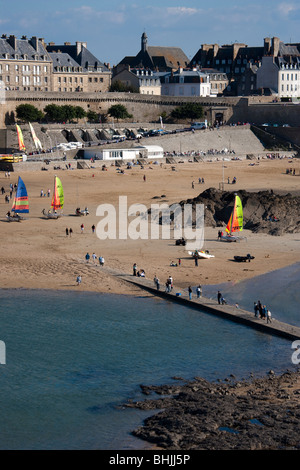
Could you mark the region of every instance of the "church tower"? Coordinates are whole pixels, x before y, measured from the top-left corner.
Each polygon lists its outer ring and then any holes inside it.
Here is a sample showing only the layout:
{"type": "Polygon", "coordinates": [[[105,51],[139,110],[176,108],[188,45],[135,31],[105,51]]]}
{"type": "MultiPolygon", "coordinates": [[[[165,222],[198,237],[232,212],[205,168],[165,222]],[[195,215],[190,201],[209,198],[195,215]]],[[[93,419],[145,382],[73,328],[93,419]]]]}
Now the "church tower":
{"type": "Polygon", "coordinates": [[[141,50],[144,52],[146,52],[148,47],[148,39],[146,33],[144,32],[141,38],[141,50]]]}

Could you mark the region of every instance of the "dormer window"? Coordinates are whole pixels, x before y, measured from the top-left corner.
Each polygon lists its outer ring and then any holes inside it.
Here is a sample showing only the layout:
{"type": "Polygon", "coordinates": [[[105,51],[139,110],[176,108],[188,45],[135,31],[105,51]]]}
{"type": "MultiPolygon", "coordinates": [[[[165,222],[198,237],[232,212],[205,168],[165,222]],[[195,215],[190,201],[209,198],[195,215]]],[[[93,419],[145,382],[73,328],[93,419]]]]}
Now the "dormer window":
{"type": "Polygon", "coordinates": [[[24,54],[23,57],[24,60],[28,60],[28,55],[26,54],[24,54]]]}

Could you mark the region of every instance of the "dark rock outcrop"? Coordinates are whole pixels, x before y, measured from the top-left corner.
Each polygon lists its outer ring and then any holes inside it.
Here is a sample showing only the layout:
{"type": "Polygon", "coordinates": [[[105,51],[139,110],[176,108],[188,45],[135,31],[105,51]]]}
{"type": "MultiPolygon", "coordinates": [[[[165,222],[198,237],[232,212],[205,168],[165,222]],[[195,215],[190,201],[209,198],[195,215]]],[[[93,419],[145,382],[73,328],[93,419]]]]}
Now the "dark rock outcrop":
{"type": "MultiPolygon", "coordinates": [[[[283,195],[276,194],[272,191],[249,192],[242,190],[237,192],[241,199],[243,207],[244,223],[244,228],[256,232],[260,232],[267,233],[271,235],[281,235],[285,233],[296,233],[300,232],[300,197],[291,195],[290,193],[283,195]]],[[[234,203],[234,192],[226,192],[213,188],[209,188],[194,198],[179,202],[181,206],[185,204],[192,204],[194,210],[197,204],[204,204],[205,210],[204,214],[206,226],[217,227],[225,227],[229,219],[234,203]]]]}
{"type": "Polygon", "coordinates": [[[283,449],[298,450],[300,446],[299,436],[300,426],[300,413],[299,409],[300,395],[300,377],[298,372],[286,372],[278,377],[270,371],[267,377],[238,382],[231,378],[226,381],[217,383],[211,383],[202,378],[197,378],[193,381],[182,385],[177,384],[164,386],[150,387],[143,386],[143,391],[147,394],[154,392],[164,397],[129,404],[126,406],[144,409],[154,409],[162,411],[146,419],[143,426],[132,433],[136,436],[163,449],[182,450],[274,450],[283,449]]]}

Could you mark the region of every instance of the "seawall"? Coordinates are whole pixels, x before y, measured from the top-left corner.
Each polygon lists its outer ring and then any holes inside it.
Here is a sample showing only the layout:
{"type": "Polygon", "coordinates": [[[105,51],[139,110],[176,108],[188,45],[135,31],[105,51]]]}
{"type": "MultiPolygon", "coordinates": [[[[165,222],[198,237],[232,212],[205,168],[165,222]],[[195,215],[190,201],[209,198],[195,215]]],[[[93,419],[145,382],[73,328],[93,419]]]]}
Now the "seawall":
{"type": "Polygon", "coordinates": [[[274,335],[291,341],[300,340],[300,327],[292,325],[273,319],[271,323],[267,323],[266,320],[256,318],[253,313],[231,305],[219,305],[218,302],[204,297],[196,298],[194,293],[192,300],[189,300],[187,292],[174,286],[172,292],[165,292],[164,287],[159,290],[154,286],[154,282],[143,278],[111,271],[110,274],[117,275],[120,279],[133,284],[150,293],[166,300],[175,302],[182,305],[217,316],[221,318],[235,322],[257,330],[265,334],[274,335]]]}

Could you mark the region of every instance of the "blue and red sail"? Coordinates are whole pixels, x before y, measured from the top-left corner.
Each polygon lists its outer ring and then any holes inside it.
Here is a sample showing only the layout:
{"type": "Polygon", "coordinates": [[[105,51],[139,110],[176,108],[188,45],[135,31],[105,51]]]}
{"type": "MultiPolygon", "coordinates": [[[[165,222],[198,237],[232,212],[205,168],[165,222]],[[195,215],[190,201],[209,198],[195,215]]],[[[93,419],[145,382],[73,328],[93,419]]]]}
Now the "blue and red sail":
{"type": "Polygon", "coordinates": [[[12,211],[16,213],[29,213],[29,205],[27,192],[26,187],[21,177],[20,178],[19,176],[17,189],[12,208],[12,211]]]}

